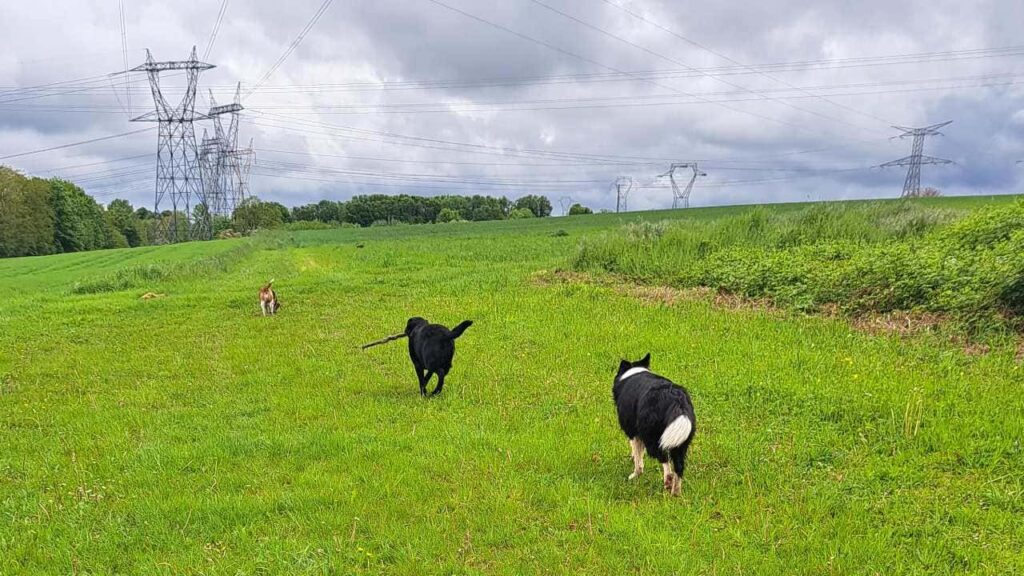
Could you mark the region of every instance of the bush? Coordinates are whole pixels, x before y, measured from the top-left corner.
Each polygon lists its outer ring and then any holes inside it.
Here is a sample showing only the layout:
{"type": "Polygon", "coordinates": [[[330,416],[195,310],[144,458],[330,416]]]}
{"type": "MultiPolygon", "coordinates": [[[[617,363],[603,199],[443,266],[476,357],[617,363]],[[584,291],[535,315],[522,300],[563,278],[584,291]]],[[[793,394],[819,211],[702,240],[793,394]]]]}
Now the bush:
{"type": "Polygon", "coordinates": [[[879,203],[863,206],[823,205],[784,215],[757,208],[734,218],[711,222],[684,221],[629,224],[617,232],[583,241],[574,258],[574,269],[611,272],[635,279],[686,287],[705,286],[749,297],[772,299],[774,303],[800,310],[815,310],[828,303],[850,313],[906,311],[925,311],[950,315],[962,321],[969,330],[1020,329],[1018,317],[1024,317],[1024,203],[975,211],[953,223],[954,213],[902,203],[879,203]]]}
{"type": "MultiPolygon", "coordinates": [[[[310,230],[322,230],[333,229],[341,226],[337,223],[329,223],[316,220],[310,220],[308,221],[295,221],[289,222],[283,225],[283,229],[291,231],[310,230]]],[[[358,226],[352,225],[354,227],[358,226]]]]}
{"type": "Polygon", "coordinates": [[[527,208],[516,208],[511,211],[509,215],[509,219],[519,219],[534,218],[535,216],[531,210],[527,208]]]}
{"type": "Polygon", "coordinates": [[[592,214],[593,210],[578,203],[576,203],[571,205],[568,211],[568,215],[577,215],[592,214]]]}
{"type": "Polygon", "coordinates": [[[450,222],[462,220],[462,218],[458,210],[446,207],[440,210],[437,215],[436,222],[442,223],[446,222],[450,222]]]}

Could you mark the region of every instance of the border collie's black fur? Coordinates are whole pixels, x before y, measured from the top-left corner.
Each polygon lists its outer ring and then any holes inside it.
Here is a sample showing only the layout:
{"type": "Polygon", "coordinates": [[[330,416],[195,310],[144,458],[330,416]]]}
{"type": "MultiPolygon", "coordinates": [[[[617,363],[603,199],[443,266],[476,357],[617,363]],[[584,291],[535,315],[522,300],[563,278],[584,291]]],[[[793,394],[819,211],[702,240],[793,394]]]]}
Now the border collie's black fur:
{"type": "Polygon", "coordinates": [[[650,353],[637,362],[621,361],[613,386],[613,395],[617,409],[619,425],[629,439],[634,466],[634,470],[629,479],[634,479],[643,472],[643,452],[645,447],[648,454],[662,463],[665,489],[673,495],[679,495],[688,450],[696,429],[696,421],[691,400],[686,390],[667,379],[649,371],[650,353]]]}
{"type": "Polygon", "coordinates": [[[428,323],[424,318],[414,317],[408,320],[405,333],[409,341],[409,354],[417,374],[421,394],[426,396],[426,385],[435,373],[439,380],[431,395],[437,395],[442,391],[446,375],[450,372],[455,349],[454,342],[473,322],[469,320],[463,321],[451,330],[441,325],[428,323]]]}

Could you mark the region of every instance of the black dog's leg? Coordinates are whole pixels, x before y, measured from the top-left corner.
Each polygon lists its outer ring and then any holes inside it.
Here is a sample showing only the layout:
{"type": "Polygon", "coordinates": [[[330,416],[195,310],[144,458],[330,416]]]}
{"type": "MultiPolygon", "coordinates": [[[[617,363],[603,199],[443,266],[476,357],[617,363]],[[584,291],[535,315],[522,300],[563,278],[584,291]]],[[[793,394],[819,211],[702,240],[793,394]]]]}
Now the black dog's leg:
{"type": "Polygon", "coordinates": [[[444,381],[446,373],[444,370],[440,370],[437,372],[438,376],[438,383],[434,390],[432,391],[431,396],[439,394],[442,390],[444,385],[444,381]]]}
{"type": "Polygon", "coordinates": [[[425,397],[427,396],[426,387],[427,384],[434,374],[434,372],[428,370],[425,375],[421,381],[420,387],[421,395],[425,397]]]}
{"type": "Polygon", "coordinates": [[[419,386],[421,395],[426,396],[426,380],[423,368],[419,366],[415,366],[419,386]]]}

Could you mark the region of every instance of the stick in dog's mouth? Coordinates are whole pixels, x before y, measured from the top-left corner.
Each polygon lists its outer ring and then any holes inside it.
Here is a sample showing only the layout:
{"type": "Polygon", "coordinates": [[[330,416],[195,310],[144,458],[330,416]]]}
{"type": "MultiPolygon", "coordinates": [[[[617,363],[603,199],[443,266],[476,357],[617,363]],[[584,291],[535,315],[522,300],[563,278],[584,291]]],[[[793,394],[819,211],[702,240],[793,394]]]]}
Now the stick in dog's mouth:
{"type": "Polygon", "coordinates": [[[404,332],[391,335],[376,341],[361,346],[361,349],[365,350],[371,347],[386,343],[395,340],[406,337],[407,336],[404,332]]]}

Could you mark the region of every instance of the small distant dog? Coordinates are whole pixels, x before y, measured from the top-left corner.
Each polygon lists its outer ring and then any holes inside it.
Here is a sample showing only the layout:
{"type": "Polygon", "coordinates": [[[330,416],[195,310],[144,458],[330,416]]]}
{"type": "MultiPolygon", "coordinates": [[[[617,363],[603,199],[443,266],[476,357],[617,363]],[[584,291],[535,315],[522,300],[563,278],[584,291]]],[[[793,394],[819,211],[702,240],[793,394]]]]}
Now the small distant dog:
{"type": "Polygon", "coordinates": [[[274,315],[281,305],[277,298],[276,294],[272,287],[274,280],[272,279],[259,290],[259,303],[263,316],[269,315],[274,315]]]}
{"type": "Polygon", "coordinates": [[[408,338],[409,354],[417,374],[421,395],[426,396],[426,385],[433,375],[437,374],[438,382],[430,396],[439,394],[443,388],[446,375],[450,372],[455,349],[455,341],[473,322],[469,320],[463,321],[451,330],[441,325],[428,323],[423,317],[413,317],[408,320],[404,335],[408,338]]]}
{"type": "Polygon", "coordinates": [[[688,450],[696,429],[695,415],[691,400],[686,390],[667,379],[650,371],[650,353],[637,362],[621,361],[613,386],[613,395],[617,410],[619,425],[629,440],[634,467],[630,480],[639,476],[644,470],[643,452],[645,448],[648,454],[662,463],[664,487],[673,496],[679,495],[688,450]]]}

